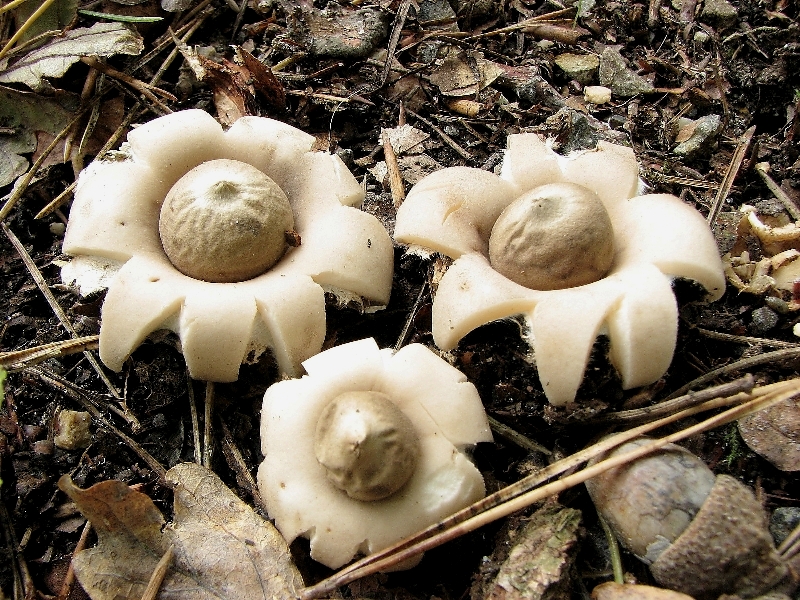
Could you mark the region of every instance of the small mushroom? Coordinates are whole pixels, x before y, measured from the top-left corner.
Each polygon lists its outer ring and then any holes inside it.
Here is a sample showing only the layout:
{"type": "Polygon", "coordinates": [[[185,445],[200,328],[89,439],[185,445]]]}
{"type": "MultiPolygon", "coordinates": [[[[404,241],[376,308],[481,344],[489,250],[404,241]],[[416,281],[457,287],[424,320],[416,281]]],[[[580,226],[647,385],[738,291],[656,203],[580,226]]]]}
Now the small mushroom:
{"type": "Polygon", "coordinates": [[[336,569],[360,553],[369,554],[384,548],[483,497],[485,492],[482,476],[465,453],[466,447],[492,439],[487,418],[476,389],[464,375],[420,344],[411,344],[398,351],[380,350],[373,339],[365,339],[329,349],[302,363],[309,375],[273,384],[266,392],[262,409],[261,438],[264,460],[258,471],[258,483],[270,516],[289,543],[299,536],[310,538],[311,558],[336,569]]]}
{"type": "Polygon", "coordinates": [[[132,130],[121,151],[112,158],[94,161],[79,177],[63,245],[64,252],[73,258],[61,271],[64,283],[76,283],[84,294],[108,285],[102,311],[99,347],[101,360],[115,372],[152,331],[166,329],[177,333],[190,374],[195,379],[220,382],[236,381],[242,361],[253,361],[270,347],[282,372],[293,375],[299,372],[301,362],[320,351],[326,334],[325,293],[330,292],[342,298],[361,301],[375,309],[385,306],[390,296],[394,254],[391,240],[378,219],[358,209],[365,193],[338,156],[313,150],[315,137],[276,120],[244,116],[226,130],[206,112],[189,109],[158,118],[132,130]]]}
{"type": "Polygon", "coordinates": [[[488,322],[519,315],[526,326],[522,333],[531,346],[545,394],[554,406],[574,401],[596,338],[601,334],[609,337],[609,359],[620,375],[625,390],[657,381],[669,367],[677,339],[678,309],[670,281],[677,276],[694,280],[706,288],[710,300],[718,299],[726,289],[722,264],[713,235],[702,215],[679,198],[666,194],[639,194],[638,164],[631,149],[601,141],[596,149],[560,156],[535,134],[510,135],[500,175],[469,167],[453,167],[437,171],[415,184],[398,210],[394,234],[397,242],[439,252],[454,259],[437,288],[432,311],[432,334],[437,347],[452,350],[467,333],[488,322]]]}
{"type": "MultiPolygon", "coordinates": [[[[586,485],[598,511],[607,521],[621,543],[649,566],[654,578],[662,586],[699,598],[716,597],[724,593],[749,598],[774,590],[780,592],[788,577],[788,569],[775,550],[764,510],[751,491],[736,479],[727,475],[715,476],[700,459],[679,446],[669,445],[654,453],[610,470],[587,481],[586,485]]],[[[623,453],[644,444],[646,440],[637,440],[623,445],[604,458],[623,453]]]]}

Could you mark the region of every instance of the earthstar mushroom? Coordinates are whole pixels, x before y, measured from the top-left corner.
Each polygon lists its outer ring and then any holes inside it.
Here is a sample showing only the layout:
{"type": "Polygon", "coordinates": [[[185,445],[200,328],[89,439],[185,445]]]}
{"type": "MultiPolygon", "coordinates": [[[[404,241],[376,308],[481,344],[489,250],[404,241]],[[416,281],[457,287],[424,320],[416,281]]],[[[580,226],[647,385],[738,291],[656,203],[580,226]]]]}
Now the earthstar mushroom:
{"type": "Polygon", "coordinates": [[[480,499],[485,494],[483,478],[464,452],[468,446],[492,439],[487,418],[475,387],[461,373],[419,343],[406,346],[395,353],[389,349],[380,350],[372,338],[333,347],[302,363],[309,375],[273,384],[266,392],[262,409],[261,440],[264,459],[258,471],[258,483],[270,516],[289,543],[300,535],[310,539],[311,558],[336,569],[360,553],[374,553],[480,499]]]}
{"type": "Polygon", "coordinates": [[[392,281],[393,250],[390,238],[378,219],[358,209],[365,193],[338,156],[313,150],[314,137],[277,120],[244,116],[226,131],[206,112],[189,109],[158,118],[132,130],[121,151],[108,159],[94,161],[79,178],[62,249],[73,258],[61,271],[65,283],[76,282],[84,293],[108,287],[102,310],[100,357],[109,368],[118,372],[129,355],[150,333],[163,328],[177,333],[192,378],[221,382],[237,380],[240,365],[271,347],[280,369],[291,376],[299,371],[301,362],[320,351],[326,333],[325,292],[331,292],[349,300],[363,299],[367,307],[380,308],[388,302],[392,281]]]}
{"type": "MultiPolygon", "coordinates": [[[[440,281],[433,303],[432,334],[438,348],[452,350],[466,334],[485,323],[513,316],[522,316],[544,393],[552,404],[563,405],[574,400],[596,338],[601,334],[609,337],[609,358],[627,389],[652,383],[661,377],[670,365],[677,337],[678,310],[670,282],[677,276],[694,280],[705,288],[711,301],[720,298],[726,286],[716,242],[704,218],[693,208],[672,194],[639,194],[638,164],[631,149],[600,141],[596,149],[560,156],[535,134],[510,135],[500,175],[468,167],[445,168],[424,178],[410,190],[398,211],[394,235],[399,243],[444,254],[455,260],[440,281]],[[524,198],[553,197],[551,185],[586,191],[574,196],[599,198],[603,211],[595,203],[591,219],[601,227],[590,232],[565,228],[564,222],[541,213],[533,224],[516,214],[517,201],[528,207],[520,212],[533,216],[524,198]],[[577,271],[585,273],[574,279],[565,277],[569,267],[593,251],[597,253],[577,271]],[[546,236],[545,252],[535,242],[546,236]]],[[[561,203],[572,195],[560,193],[561,203]]]]}

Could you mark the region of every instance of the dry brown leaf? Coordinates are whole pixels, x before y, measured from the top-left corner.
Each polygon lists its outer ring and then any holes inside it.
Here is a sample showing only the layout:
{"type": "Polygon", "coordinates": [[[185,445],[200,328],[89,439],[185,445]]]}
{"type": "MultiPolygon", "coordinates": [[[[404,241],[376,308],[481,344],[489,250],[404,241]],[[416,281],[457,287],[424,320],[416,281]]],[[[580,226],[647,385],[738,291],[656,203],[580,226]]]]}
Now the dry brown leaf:
{"type": "Polygon", "coordinates": [[[783,471],[791,472],[800,470],[800,406],[796,399],[791,399],[739,420],[738,424],[740,433],[747,445],[754,451],[768,460],[779,469],[783,471]]]}
{"type": "Polygon", "coordinates": [[[76,554],[73,564],[78,580],[93,600],[120,600],[140,598],[158,561],[170,546],[174,546],[174,558],[161,587],[158,598],[179,598],[183,600],[285,598],[294,597],[303,584],[300,574],[294,567],[285,541],[270,523],[260,517],[225,486],[213,472],[193,463],[183,463],[167,471],[167,479],[174,484],[174,521],[162,529],[164,519],[149,497],[116,480],[102,482],[84,490],[76,487],[68,475],[61,478],[59,486],[93,524],[98,536],[98,546],[76,554]]]}
{"type": "Polygon", "coordinates": [[[594,588],[592,595],[592,600],[693,600],[691,596],[678,592],[654,587],[647,585],[623,584],[612,582],[606,582],[594,588]]]}

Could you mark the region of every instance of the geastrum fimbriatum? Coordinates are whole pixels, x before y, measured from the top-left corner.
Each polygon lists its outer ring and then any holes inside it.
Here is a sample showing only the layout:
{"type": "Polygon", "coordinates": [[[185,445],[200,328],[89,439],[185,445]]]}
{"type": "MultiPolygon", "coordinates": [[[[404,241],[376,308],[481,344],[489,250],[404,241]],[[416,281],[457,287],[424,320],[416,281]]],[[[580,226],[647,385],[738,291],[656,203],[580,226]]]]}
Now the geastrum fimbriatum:
{"type": "Polygon", "coordinates": [[[186,110],[155,119],[131,131],[120,159],[95,161],[80,176],[63,245],[64,252],[74,257],[61,276],[91,290],[93,278],[109,285],[102,311],[100,359],[117,372],[131,352],[154,330],[167,329],[178,333],[191,376],[197,379],[221,382],[237,380],[240,363],[270,346],[282,371],[296,375],[301,362],[320,351],[326,333],[325,291],[362,298],[375,305],[385,305],[389,299],[393,266],[393,251],[390,238],[378,220],[358,209],[365,193],[338,156],[312,150],[314,137],[277,120],[244,116],[226,131],[203,110],[186,110]]]}
{"type": "Polygon", "coordinates": [[[712,234],[701,214],[675,196],[664,194],[639,195],[638,164],[631,149],[602,141],[592,150],[560,156],[535,134],[510,135],[500,175],[469,167],[445,168],[428,176],[413,187],[396,215],[395,239],[403,244],[421,246],[456,259],[439,283],[433,306],[433,337],[440,349],[451,350],[468,332],[488,322],[522,314],[544,391],[551,403],[559,406],[574,400],[597,335],[606,334],[610,341],[610,360],[619,373],[626,389],[650,383],[662,376],[671,362],[677,335],[677,307],[670,281],[676,277],[691,279],[705,287],[711,300],[723,295],[725,283],[721,260],[712,234]]]}
{"type": "Polygon", "coordinates": [[[270,516],[289,543],[300,535],[310,539],[311,558],[336,569],[359,553],[368,554],[384,548],[483,497],[485,492],[482,476],[463,451],[469,446],[492,439],[487,418],[475,387],[460,372],[420,344],[411,344],[394,353],[388,349],[380,350],[373,339],[364,339],[327,350],[303,362],[307,376],[274,384],[265,392],[260,433],[265,458],[258,471],[258,483],[270,516]]]}

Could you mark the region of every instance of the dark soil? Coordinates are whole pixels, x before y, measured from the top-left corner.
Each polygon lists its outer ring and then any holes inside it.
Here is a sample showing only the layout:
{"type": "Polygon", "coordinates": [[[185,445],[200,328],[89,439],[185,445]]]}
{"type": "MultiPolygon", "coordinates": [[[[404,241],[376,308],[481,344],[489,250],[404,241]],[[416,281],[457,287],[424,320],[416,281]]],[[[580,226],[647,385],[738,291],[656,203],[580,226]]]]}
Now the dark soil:
{"type": "MultiPolygon", "coordinates": [[[[657,191],[675,193],[707,215],[739,141],[751,125],[756,132],[717,223],[721,251],[731,250],[730,226],[740,204],[770,204],[774,197],[752,166],[769,161],[772,176],[793,199],[800,199],[800,37],[797,4],[788,0],[762,2],[731,0],[738,14],[726,23],[704,12],[701,1],[580,3],[584,11],[565,10],[560,33],[582,27],[577,41],[530,29],[472,38],[460,33],[488,33],[561,8],[559,1],[451,2],[458,16],[421,18],[412,3],[384,0],[373,3],[385,26],[364,42],[372,47],[355,56],[319,48],[323,35],[302,18],[311,0],[250,1],[241,21],[224,1],[211,0],[211,13],[189,43],[215,49],[217,57],[232,60],[232,45],[243,47],[270,66],[294,58],[278,77],[287,97],[282,111],[274,91],[247,96],[244,106],[250,113],[277,118],[315,134],[346,160],[358,179],[367,178],[366,208],[392,227],[392,193],[366,170],[384,158],[379,133],[403,120],[432,135],[428,155],[443,166],[496,167],[508,134],[532,130],[554,138],[559,150],[589,147],[602,138],[632,146],[642,165],[642,178],[657,191]],[[653,91],[594,106],[582,102],[582,86],[553,63],[564,52],[600,54],[607,47],[617,48],[634,72],[653,84],[653,91]],[[467,97],[483,106],[475,117],[448,109],[449,99],[430,80],[448,47],[510,67],[527,67],[527,83],[507,74],[467,97]],[[677,118],[711,115],[720,115],[723,127],[707,150],[689,158],[674,153],[677,118]],[[399,66],[382,82],[386,49],[392,47],[399,66]],[[389,35],[411,3],[394,47],[389,35]],[[469,153],[467,159],[441,137],[443,132],[469,153]]],[[[81,353],[49,359],[39,369],[63,383],[59,386],[26,369],[9,375],[0,420],[0,470],[4,532],[0,539],[0,590],[11,599],[58,594],[84,521],[55,484],[66,473],[82,488],[109,478],[140,486],[168,516],[172,495],[148,466],[110,430],[96,425],[94,441],[85,451],[65,451],[52,446],[54,416],[60,409],[86,409],[75,397],[92,398],[109,421],[148,451],[166,468],[195,458],[188,399],[190,387],[202,407],[204,385],[188,380],[182,357],[168,336],[142,344],[119,374],[107,373],[141,426],[137,431],[107,407],[115,402],[81,353]],[[14,585],[26,568],[30,579],[14,585]]],[[[647,388],[624,391],[605,355],[606,341],[598,341],[575,405],[557,410],[547,403],[516,321],[487,324],[465,337],[450,357],[477,387],[489,415],[559,455],[569,455],[606,430],[587,421],[600,414],[655,401],[715,368],[773,349],[768,340],[791,342],[799,313],[784,309],[789,299],[742,293],[730,286],[722,300],[707,306],[695,286],[680,280],[674,285],[681,309],[678,345],[672,366],[662,380],[647,388]],[[705,330],[766,339],[765,345],[710,338],[705,330]]],[[[514,519],[485,527],[429,553],[417,569],[372,577],[341,589],[342,598],[479,598],[518,523],[514,519]]],[[[405,341],[430,345],[431,286],[437,262],[408,255],[396,247],[393,296],[386,310],[368,314],[329,303],[326,347],[371,336],[383,347],[393,346],[408,325],[405,341]]],[[[60,282],[61,237],[50,226],[69,216],[69,206],[38,220],[33,216],[75,179],[67,163],[45,168],[4,222],[30,254],[79,335],[98,333],[102,297],[80,298],[60,282]]],[[[7,236],[0,234],[0,351],[20,350],[68,338],[7,236]]],[[[691,439],[687,445],[717,473],[730,473],[754,488],[768,511],[800,505],[800,481],[749,450],[733,425],[691,439]]],[[[279,378],[270,358],[243,368],[238,383],[216,385],[216,431],[225,423],[252,474],[261,460],[258,439],[260,403],[265,389],[279,378]]],[[[561,503],[583,510],[586,532],[566,593],[580,598],[610,575],[598,524],[582,487],[562,494],[561,503]]],[[[497,434],[495,444],[477,447],[474,457],[491,491],[520,478],[546,461],[497,434]]],[[[167,105],[173,110],[201,107],[216,115],[212,84],[189,79],[177,60],[166,72],[160,86],[179,98],[167,105]]],[[[165,16],[161,23],[139,25],[148,53],[174,17],[150,1],[131,7],[109,1],[89,3],[93,10],[165,16]]],[[[750,370],[759,385],[797,376],[797,359],[764,364],[750,370]]],[[[247,502],[253,501],[221,451],[215,451],[213,469],[247,502]]],[[[306,542],[293,544],[294,554],[309,584],[331,573],[308,559],[306,542]]],[[[89,68],[78,63],[54,87],[80,93],[89,68]]],[[[169,47],[132,76],[148,81],[169,51],[169,47]]],[[[631,555],[623,554],[625,568],[647,583],[648,571],[631,555]]],[[[124,71],[139,58],[114,57],[107,62],[124,71]]],[[[134,94],[114,88],[128,110],[134,110],[134,94]]],[[[146,109],[133,122],[146,122],[158,114],[146,109]]],[[[737,370],[709,384],[727,381],[745,374],[737,370]]],[[[438,3],[420,0],[420,12],[438,3]]],[[[317,10],[337,3],[317,1],[317,10]]]]}

